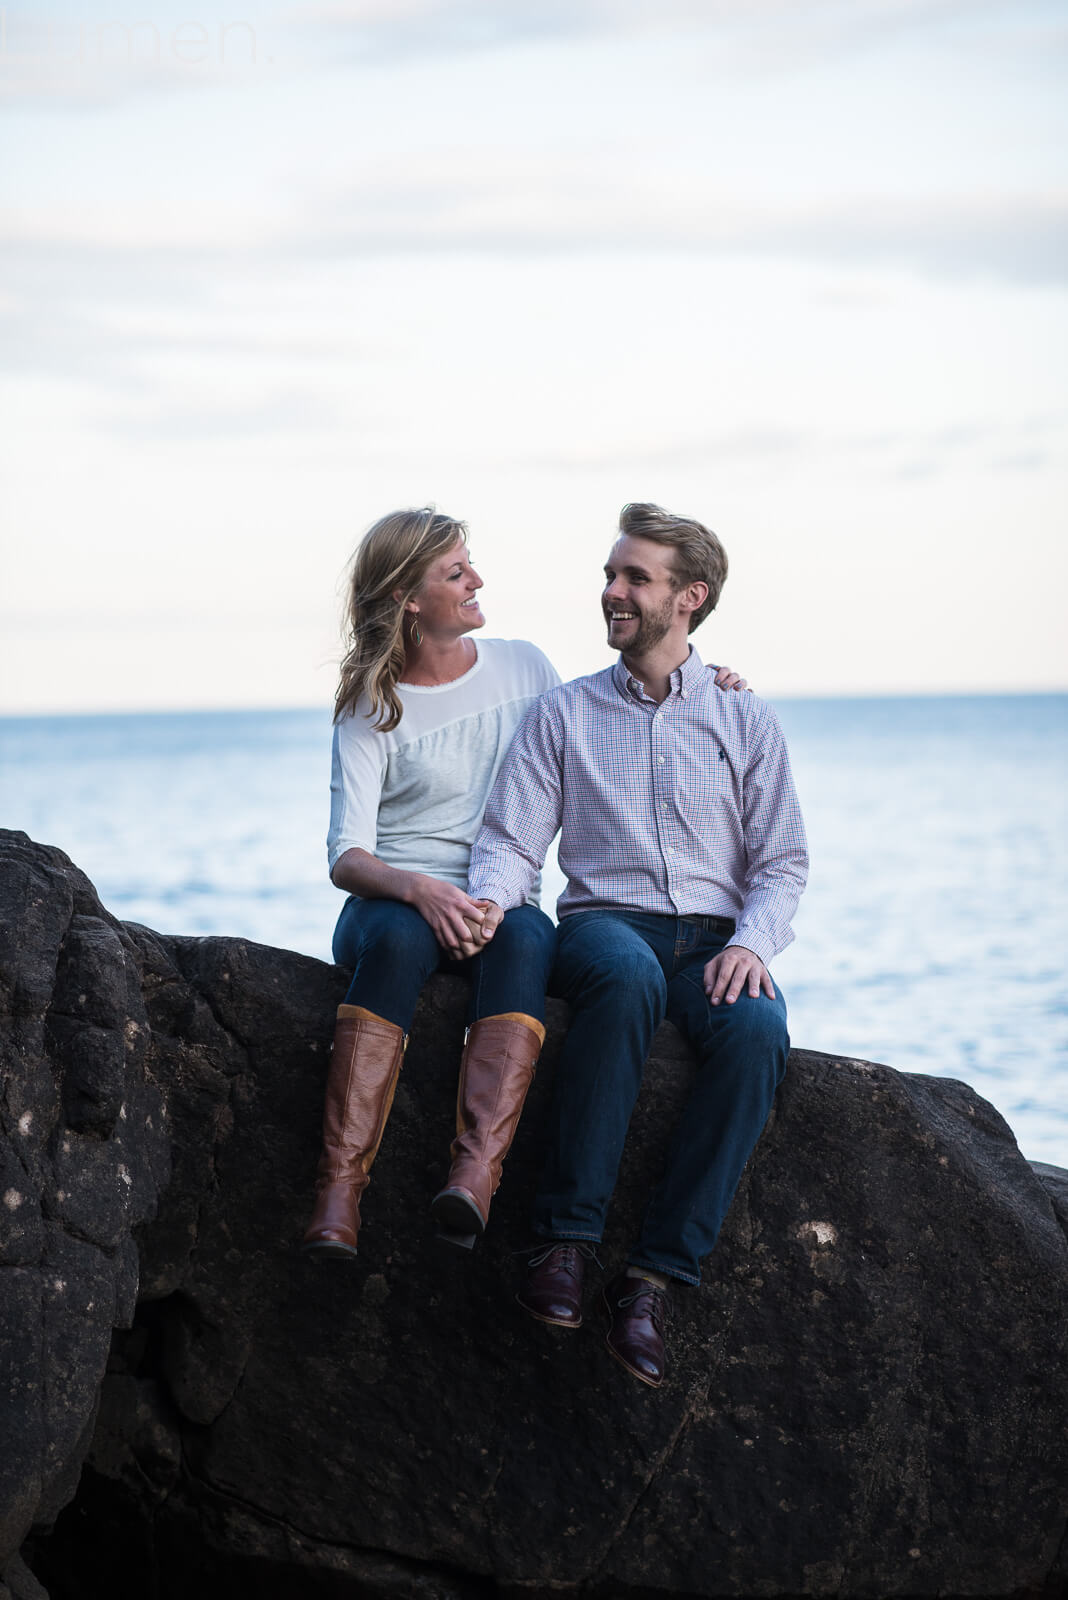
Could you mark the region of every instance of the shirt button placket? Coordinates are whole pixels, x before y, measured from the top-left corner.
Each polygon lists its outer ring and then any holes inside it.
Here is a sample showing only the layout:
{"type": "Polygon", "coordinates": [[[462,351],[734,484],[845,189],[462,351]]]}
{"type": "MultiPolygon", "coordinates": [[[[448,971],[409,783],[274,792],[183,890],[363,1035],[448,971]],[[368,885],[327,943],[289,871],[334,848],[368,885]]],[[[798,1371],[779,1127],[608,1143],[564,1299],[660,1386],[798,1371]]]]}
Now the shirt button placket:
{"type": "Polygon", "coordinates": [[[656,759],[653,770],[653,790],[656,815],[657,834],[660,841],[665,870],[665,876],[669,897],[674,901],[673,873],[674,851],[670,842],[669,822],[671,809],[664,782],[666,761],[664,750],[665,716],[662,708],[655,712],[652,721],[653,746],[656,759]]]}
{"type": "Polygon", "coordinates": [[[652,765],[652,819],[660,845],[660,857],[664,863],[664,873],[669,893],[671,888],[667,846],[664,841],[664,830],[660,824],[660,814],[664,809],[664,792],[660,770],[664,764],[664,755],[660,749],[660,743],[664,729],[664,716],[660,710],[655,710],[648,730],[651,734],[652,754],[656,759],[652,765]]]}

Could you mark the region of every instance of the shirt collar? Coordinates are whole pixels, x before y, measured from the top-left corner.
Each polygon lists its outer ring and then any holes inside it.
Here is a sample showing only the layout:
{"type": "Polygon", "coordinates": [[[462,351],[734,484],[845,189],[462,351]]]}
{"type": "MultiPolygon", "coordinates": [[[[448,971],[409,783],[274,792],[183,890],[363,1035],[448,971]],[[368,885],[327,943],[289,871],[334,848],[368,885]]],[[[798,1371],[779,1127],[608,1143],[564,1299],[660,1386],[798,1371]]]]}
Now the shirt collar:
{"type": "MultiPolygon", "coordinates": [[[[686,660],[670,674],[671,693],[681,693],[685,696],[692,692],[703,678],[705,668],[695,647],[691,645],[686,660]]],[[[644,685],[632,676],[620,655],[617,659],[612,670],[614,685],[624,698],[641,701],[644,695],[644,685]]]]}

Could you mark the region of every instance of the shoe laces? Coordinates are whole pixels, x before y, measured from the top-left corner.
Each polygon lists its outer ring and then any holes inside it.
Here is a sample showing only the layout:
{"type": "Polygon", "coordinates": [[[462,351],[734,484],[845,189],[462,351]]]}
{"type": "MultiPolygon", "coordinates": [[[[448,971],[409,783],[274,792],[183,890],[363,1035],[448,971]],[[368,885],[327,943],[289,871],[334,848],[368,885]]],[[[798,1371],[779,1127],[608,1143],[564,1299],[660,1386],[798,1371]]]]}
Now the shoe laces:
{"type": "Polygon", "coordinates": [[[650,1304],[641,1307],[660,1332],[669,1317],[670,1302],[667,1291],[644,1279],[631,1280],[638,1285],[632,1292],[618,1297],[615,1302],[618,1309],[628,1308],[635,1305],[641,1300],[647,1298],[650,1304]]]}
{"type": "Polygon", "coordinates": [[[559,1254],[559,1258],[554,1264],[561,1271],[575,1275],[577,1268],[576,1256],[582,1256],[585,1260],[594,1262],[603,1272],[603,1266],[593,1246],[577,1241],[557,1241],[547,1242],[535,1248],[532,1254],[530,1247],[512,1253],[525,1256],[528,1268],[534,1268],[544,1264],[555,1251],[559,1254]]]}

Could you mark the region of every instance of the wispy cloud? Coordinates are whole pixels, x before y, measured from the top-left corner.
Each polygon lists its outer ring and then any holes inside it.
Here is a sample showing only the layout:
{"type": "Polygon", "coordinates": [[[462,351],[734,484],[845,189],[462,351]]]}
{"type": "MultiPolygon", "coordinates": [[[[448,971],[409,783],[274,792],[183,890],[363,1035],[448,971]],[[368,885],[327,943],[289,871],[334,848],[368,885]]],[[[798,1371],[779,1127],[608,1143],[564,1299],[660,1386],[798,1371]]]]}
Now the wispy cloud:
{"type": "Polygon", "coordinates": [[[1065,419],[1049,416],[1005,423],[982,416],[944,429],[844,430],[818,426],[751,426],[702,432],[658,442],[645,436],[599,444],[576,445],[540,455],[535,464],[547,471],[579,475],[639,465],[643,471],[737,468],[766,473],[772,465],[777,474],[826,470],[833,463],[835,471],[898,479],[937,475],[966,461],[976,470],[1029,472],[1042,470],[1064,432],[1065,419]]]}
{"type": "Polygon", "coordinates": [[[654,8],[645,0],[515,0],[505,7],[499,0],[339,0],[335,3],[309,5],[280,14],[280,23],[301,33],[347,42],[354,53],[426,54],[440,51],[491,47],[522,40],[652,32],[685,27],[716,33],[733,30],[765,34],[772,28],[797,35],[817,33],[822,46],[867,36],[980,18],[1005,9],[1005,0],[660,0],[654,8]]]}
{"type": "Polygon", "coordinates": [[[929,278],[994,281],[1017,285],[1062,283],[1068,275],[1068,195],[1062,192],[913,194],[864,192],[803,200],[783,194],[748,199],[699,174],[684,181],[657,168],[626,176],[622,161],[496,158],[475,152],[426,153],[359,171],[337,188],[291,196],[289,213],[238,218],[230,227],[162,216],[133,231],[123,217],[73,220],[25,215],[0,229],[0,245],[11,266],[72,274],[76,258],[84,269],[176,273],[263,262],[353,259],[465,252],[529,257],[610,251],[750,255],[844,266],[897,266],[929,278]]]}
{"type": "Polygon", "coordinates": [[[287,438],[310,432],[316,433],[338,426],[343,418],[340,409],[329,402],[320,390],[277,390],[257,398],[235,396],[231,398],[196,396],[175,401],[155,397],[152,404],[137,412],[110,418],[100,424],[109,431],[117,431],[128,437],[205,443],[246,439],[255,440],[281,435],[287,438]]]}
{"type": "Polygon", "coordinates": [[[687,31],[722,64],[730,63],[733,70],[790,72],[807,62],[882,46],[897,36],[920,35],[996,23],[1005,48],[1011,39],[1016,48],[1033,52],[1049,49],[1056,24],[1036,27],[1032,8],[997,0],[660,0],[654,7],[645,0],[514,0],[506,5],[497,0],[341,0],[283,12],[279,19],[297,51],[339,64],[400,62],[531,44],[612,40],[632,35],[687,31]]]}
{"type": "Polygon", "coordinates": [[[925,276],[969,280],[984,279],[1024,285],[1063,283],[1068,277],[1068,194],[963,194],[918,198],[864,195],[798,213],[765,218],[749,230],[752,247],[841,264],[882,262],[906,266],[925,276]]]}
{"type": "Polygon", "coordinates": [[[138,316],[130,316],[124,276],[109,272],[109,298],[101,300],[78,272],[78,253],[70,256],[70,281],[78,279],[82,298],[75,308],[72,293],[10,294],[0,312],[0,350],[7,379],[35,376],[87,384],[96,390],[109,391],[119,403],[148,401],[154,409],[139,414],[135,425],[153,431],[166,418],[180,434],[247,431],[252,423],[269,431],[285,425],[327,420],[318,397],[331,374],[390,359],[397,341],[388,337],[362,339],[340,332],[325,338],[298,328],[251,327],[238,332],[225,327],[225,314],[211,308],[205,295],[182,315],[167,291],[167,280],[154,286],[154,301],[138,316]],[[222,401],[220,393],[235,372],[257,391],[255,400],[222,401]],[[165,410],[158,409],[160,392],[168,397],[165,410]],[[124,317],[116,313],[116,302],[124,302],[124,317]],[[153,318],[167,317],[165,328],[153,318]]]}
{"type": "Polygon", "coordinates": [[[984,278],[1014,283],[1056,283],[1068,276],[1068,196],[1063,193],[852,193],[802,200],[791,194],[745,196],[700,173],[683,178],[647,162],[637,174],[627,173],[625,159],[513,160],[503,165],[475,151],[365,172],[303,219],[293,246],[332,255],[457,251],[551,254],[599,251],[674,251],[717,255],[743,253],[830,263],[897,265],[931,277],[984,278]]]}

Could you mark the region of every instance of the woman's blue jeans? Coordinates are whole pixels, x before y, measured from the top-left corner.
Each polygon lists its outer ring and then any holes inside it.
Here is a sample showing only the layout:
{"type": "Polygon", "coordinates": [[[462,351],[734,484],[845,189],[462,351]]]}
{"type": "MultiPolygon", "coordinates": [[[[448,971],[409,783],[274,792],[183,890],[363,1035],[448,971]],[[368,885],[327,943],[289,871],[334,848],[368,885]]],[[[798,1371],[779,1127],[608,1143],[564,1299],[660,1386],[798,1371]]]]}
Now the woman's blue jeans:
{"type": "Polygon", "coordinates": [[[646,1059],[657,1027],[666,1015],[690,1041],[698,1060],[696,1076],[629,1261],[694,1285],[700,1282],[700,1262],[713,1246],[747,1160],[768,1117],[789,1053],[785,1002],[776,984],[776,998],[740,996],[734,1004],[711,1005],[703,988],[703,966],[723,949],[727,940],[678,917],[635,912],[594,910],[569,914],[561,920],[552,989],[570,1003],[573,1017],[555,1074],[551,1150],[540,1179],[535,1204],[535,1231],[540,1237],[600,1241],[646,1059]]]}
{"type": "Polygon", "coordinates": [[[515,1011],[544,1021],[546,987],[555,952],[555,928],[548,917],[530,903],[506,912],[491,941],[479,955],[458,962],[447,957],[424,918],[413,908],[393,899],[349,899],[342,910],[332,939],[335,963],[354,970],[345,1003],[364,1007],[409,1032],[419,994],[431,974],[440,970],[471,978],[467,1025],[480,1018],[515,1011]]]}

